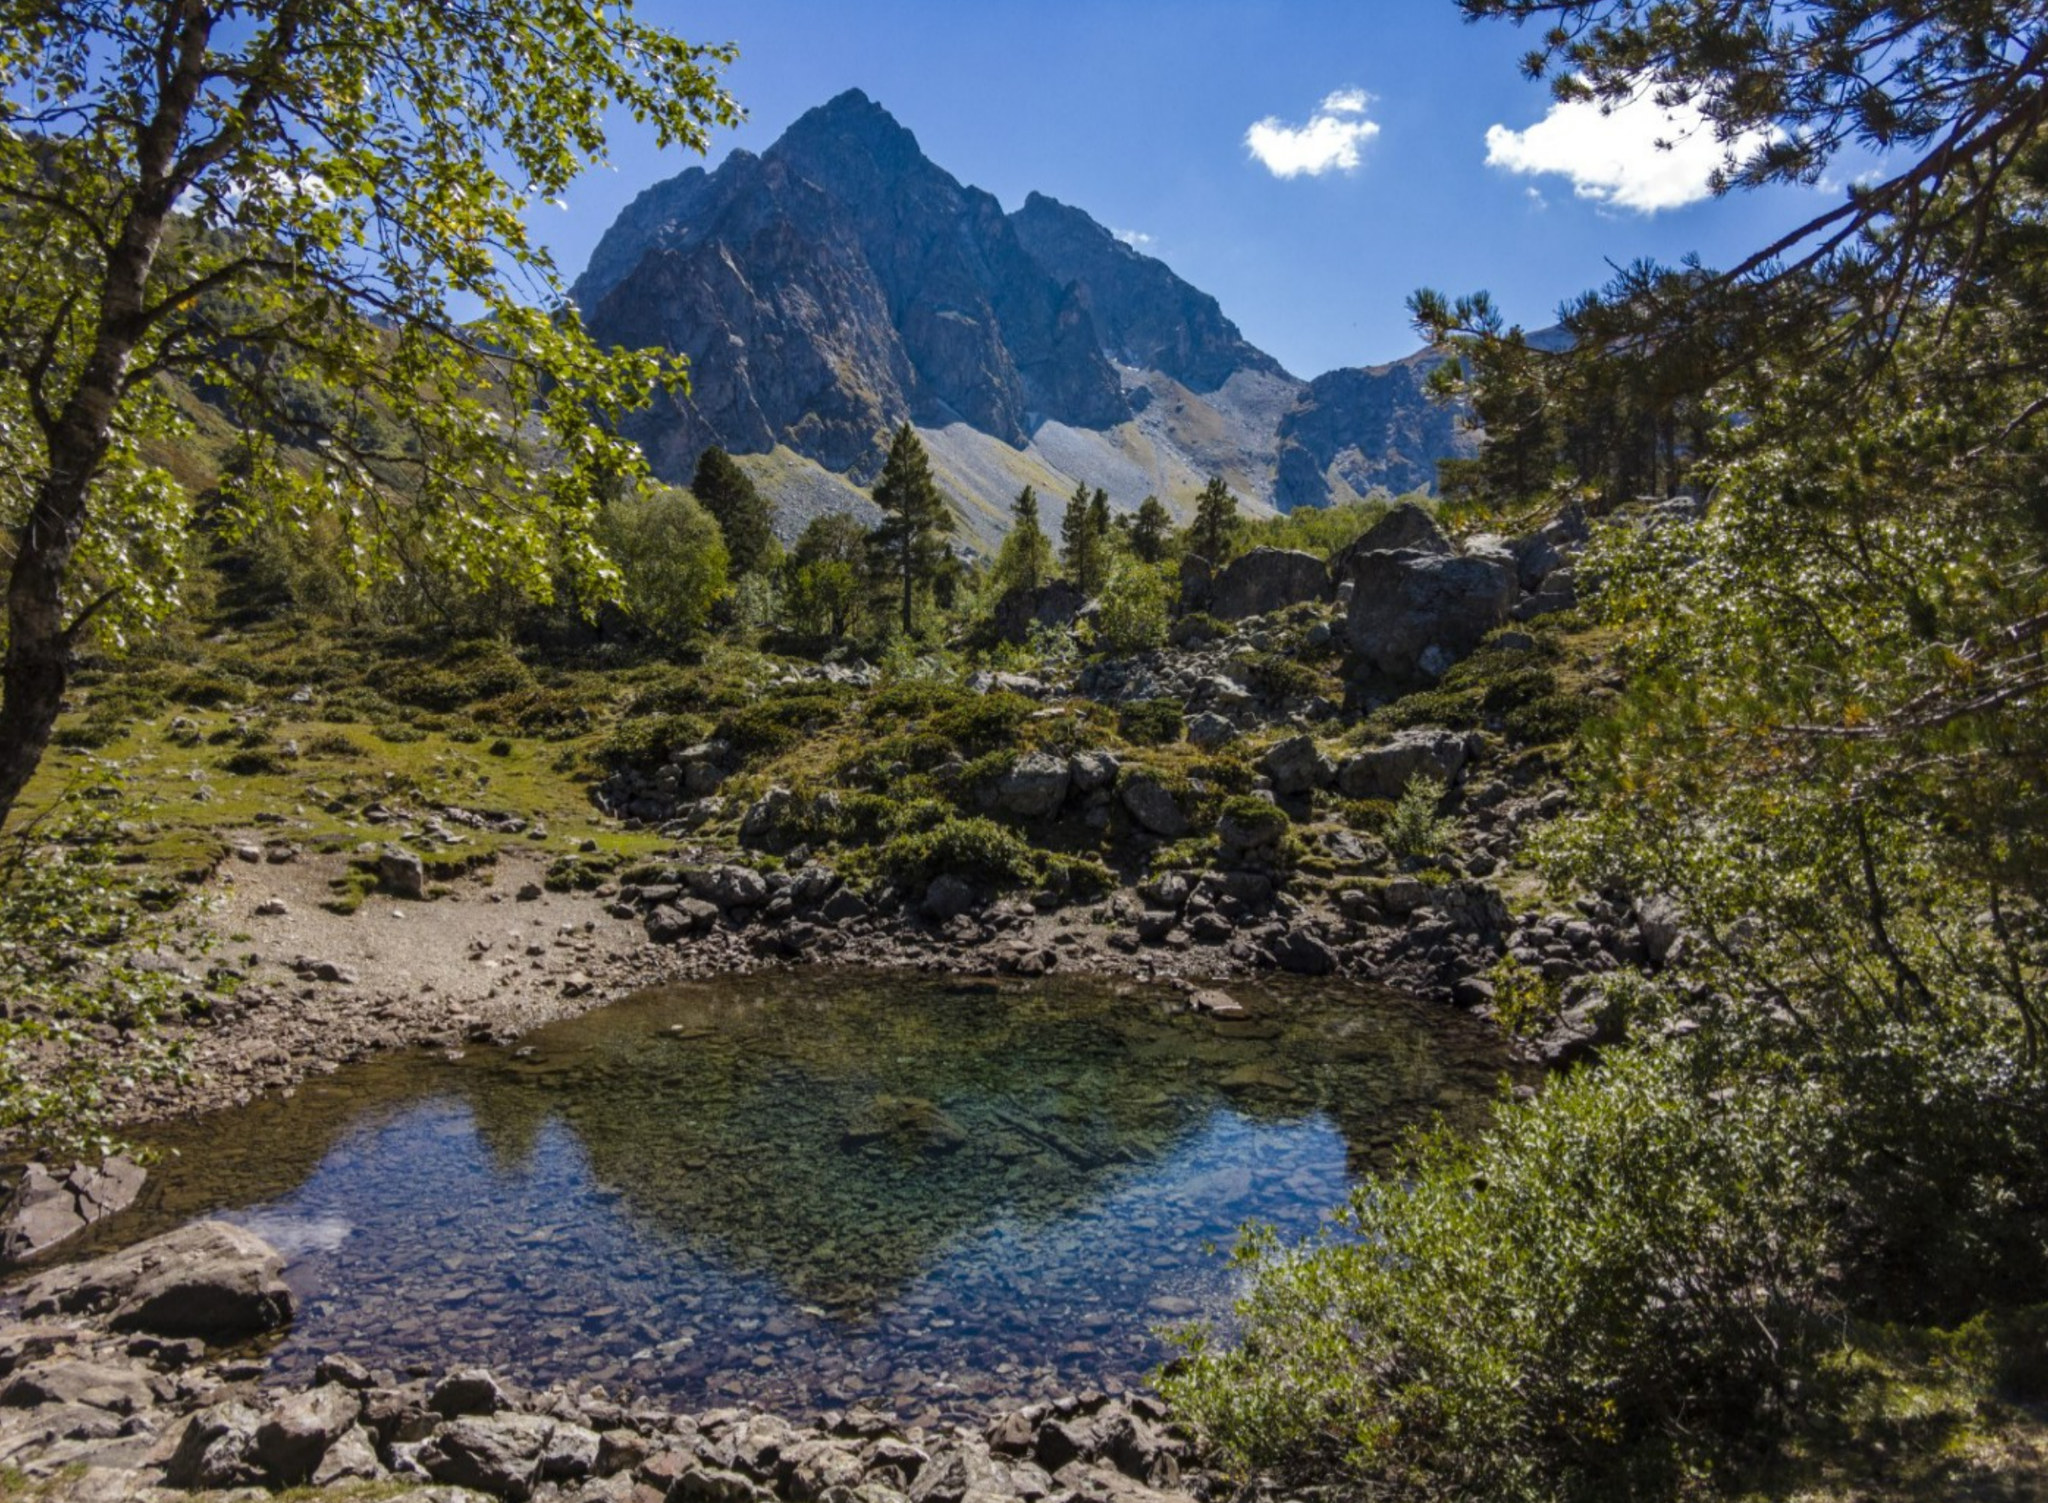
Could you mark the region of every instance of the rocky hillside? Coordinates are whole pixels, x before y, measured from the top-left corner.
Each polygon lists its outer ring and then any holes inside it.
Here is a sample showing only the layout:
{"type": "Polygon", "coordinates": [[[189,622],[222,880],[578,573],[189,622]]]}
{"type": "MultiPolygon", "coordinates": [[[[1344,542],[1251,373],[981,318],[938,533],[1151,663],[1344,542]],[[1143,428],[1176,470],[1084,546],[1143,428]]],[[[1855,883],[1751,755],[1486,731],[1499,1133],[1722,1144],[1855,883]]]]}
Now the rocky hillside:
{"type": "Polygon", "coordinates": [[[993,536],[1010,495],[1025,482],[1058,497],[1083,480],[1131,507],[1149,490],[1178,503],[1217,471],[1254,503],[1286,508],[1432,484],[1436,459],[1468,445],[1454,412],[1431,404],[1420,387],[1432,355],[1302,382],[1246,340],[1213,298],[1116,238],[1086,213],[1035,193],[1014,214],[927,159],[912,134],[858,90],[805,114],[766,153],[735,152],[713,172],[695,169],[645,191],[607,232],[574,292],[593,328],[604,340],[671,348],[692,359],[696,385],[689,400],[665,401],[638,418],[635,432],[664,476],[686,479],[699,453],[713,442],[755,461],[797,514],[849,502],[879,467],[886,431],[906,418],[919,426],[974,529],[993,536]]]}

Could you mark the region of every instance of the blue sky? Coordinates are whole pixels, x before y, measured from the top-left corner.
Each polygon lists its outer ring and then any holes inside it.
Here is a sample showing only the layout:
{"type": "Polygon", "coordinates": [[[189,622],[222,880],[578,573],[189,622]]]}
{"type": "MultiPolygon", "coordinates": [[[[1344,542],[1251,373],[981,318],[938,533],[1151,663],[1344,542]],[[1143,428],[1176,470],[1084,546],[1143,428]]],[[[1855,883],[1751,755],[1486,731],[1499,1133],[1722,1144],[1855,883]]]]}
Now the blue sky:
{"type": "MultiPolygon", "coordinates": [[[[735,146],[760,151],[803,111],[857,85],[890,110],[940,165],[1014,209],[1032,189],[1083,208],[1216,297],[1246,335],[1299,375],[1395,358],[1414,348],[1402,301],[1415,286],[1492,291],[1510,316],[1533,327],[1550,322],[1560,301],[1607,279],[1607,263],[1696,252],[1721,266],[1818,211],[1833,195],[1793,187],[1684,203],[1702,173],[1651,144],[1672,131],[1657,121],[1555,116],[1545,87],[1523,81],[1516,65],[1532,34],[1501,23],[1467,26],[1450,0],[984,0],[942,5],[931,0],[642,0],[640,14],[694,40],[738,42],[742,55],[728,82],[751,119],[714,142],[710,163],[735,146]]],[[[572,278],[613,216],[643,187],[698,160],[659,152],[626,121],[614,131],[615,167],[587,175],[562,209],[536,209],[533,227],[572,278]]]]}

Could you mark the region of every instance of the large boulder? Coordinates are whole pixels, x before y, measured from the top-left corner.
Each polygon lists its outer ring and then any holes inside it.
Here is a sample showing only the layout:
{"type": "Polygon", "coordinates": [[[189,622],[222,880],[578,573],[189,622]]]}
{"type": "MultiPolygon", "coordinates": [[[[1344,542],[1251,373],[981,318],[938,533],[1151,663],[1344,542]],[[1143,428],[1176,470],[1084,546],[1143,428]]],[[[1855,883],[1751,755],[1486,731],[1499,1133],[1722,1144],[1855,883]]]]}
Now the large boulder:
{"type": "Polygon", "coordinates": [[[1307,552],[1260,547],[1233,560],[1215,579],[1210,587],[1208,612],[1228,621],[1262,615],[1325,597],[1331,587],[1326,564],[1307,552]]]}
{"type": "Polygon", "coordinates": [[[1056,813],[1064,802],[1071,782],[1071,772],[1068,760],[1042,752],[1032,752],[1018,759],[997,778],[992,790],[992,806],[1000,812],[1015,817],[1030,819],[1044,818],[1056,813]]]}
{"type": "Polygon", "coordinates": [[[334,1444],[355,1427],[362,1405],[357,1393],[332,1384],[289,1395],[273,1406],[254,1433],[253,1454],[273,1480],[287,1487],[308,1482],[334,1444]]]}
{"type": "Polygon", "coordinates": [[[1448,556],[1456,551],[1429,511],[1411,503],[1404,503],[1395,507],[1363,534],[1337,551],[1330,559],[1329,570],[1332,581],[1340,584],[1348,577],[1352,561],[1366,553],[1402,550],[1448,556]]]}
{"type": "Polygon", "coordinates": [[[1337,786],[1344,797],[1358,799],[1398,799],[1415,776],[1424,772],[1449,786],[1465,766],[1468,750],[1464,736],[1437,728],[1416,728],[1397,733],[1389,742],[1349,757],[1338,769],[1337,786]]]}
{"type": "Polygon", "coordinates": [[[1066,580],[1054,580],[1033,590],[1019,586],[1008,592],[998,601],[993,614],[993,624],[998,635],[1006,642],[1021,645],[1028,641],[1034,627],[1058,628],[1071,625],[1087,603],[1083,593],[1066,580]]]}
{"type": "Polygon", "coordinates": [[[1117,789],[1119,798],[1132,819],[1147,832],[1168,839],[1181,839],[1192,833],[1193,825],[1169,789],[1154,774],[1138,770],[1121,778],[1117,789]]]}
{"type": "Polygon", "coordinates": [[[1349,647],[1380,678],[1406,684],[1431,681],[1479,645],[1487,634],[1508,620],[1518,593],[1513,559],[1493,552],[1462,556],[1403,551],[1362,553],[1351,562],[1349,577],[1355,588],[1345,621],[1349,647]]]}
{"type": "Polygon", "coordinates": [[[1278,795],[1289,796],[1304,794],[1329,785],[1335,773],[1334,764],[1318,747],[1313,736],[1299,735],[1281,741],[1268,750],[1260,764],[1278,795]]]}
{"type": "Polygon", "coordinates": [[[1209,561],[1201,556],[1191,554],[1183,558],[1179,568],[1180,588],[1177,610],[1183,615],[1194,612],[1207,612],[1212,596],[1214,581],[1214,571],[1209,561]]]}
{"type": "Polygon", "coordinates": [[[21,1291],[23,1314],[30,1320],[56,1314],[100,1318],[114,1331],[138,1331],[171,1338],[192,1337],[214,1343],[232,1342],[281,1328],[293,1317],[293,1297],[282,1277],[282,1255],[254,1233],[228,1223],[211,1221],[188,1226],[105,1257],[51,1271],[29,1282],[21,1291]]]}
{"type": "Polygon", "coordinates": [[[753,868],[736,865],[720,865],[689,872],[687,880],[693,896],[722,910],[760,907],[769,901],[770,892],[765,879],[753,868]]]}
{"type": "Polygon", "coordinates": [[[476,1490],[519,1503],[530,1496],[539,1474],[541,1459],[557,1422],[537,1415],[510,1413],[484,1417],[461,1418],[441,1428],[423,1448],[418,1457],[421,1468],[437,1481],[476,1490]]]}
{"type": "Polygon", "coordinates": [[[36,1256],[133,1202],[146,1180],[146,1170],[131,1161],[116,1155],[96,1167],[79,1163],[60,1175],[41,1163],[29,1164],[0,1213],[0,1262],[17,1262],[36,1256]]]}

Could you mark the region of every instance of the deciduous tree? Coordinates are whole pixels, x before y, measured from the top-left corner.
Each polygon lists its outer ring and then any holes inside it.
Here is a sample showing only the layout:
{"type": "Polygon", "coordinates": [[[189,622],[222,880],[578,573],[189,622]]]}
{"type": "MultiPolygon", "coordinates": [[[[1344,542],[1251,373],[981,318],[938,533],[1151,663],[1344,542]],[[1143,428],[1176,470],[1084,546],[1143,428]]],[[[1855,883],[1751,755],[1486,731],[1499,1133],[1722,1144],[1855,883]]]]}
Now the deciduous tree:
{"type": "Polygon", "coordinates": [[[649,123],[661,144],[703,149],[709,128],[739,118],[715,76],[729,51],[694,46],[639,20],[617,0],[267,0],[3,0],[0,14],[0,515],[12,537],[0,686],[0,815],[13,806],[38,763],[65,692],[72,652],[92,623],[145,627],[171,607],[190,498],[144,459],[146,444],[180,429],[166,378],[218,391],[244,422],[246,455],[223,496],[230,519],[340,517],[347,565],[360,580],[404,572],[408,555],[516,579],[545,599],[555,570],[600,586],[608,569],[591,533],[600,502],[642,463],[606,421],[683,373],[673,360],[597,351],[562,302],[553,266],[524,230],[524,210],[561,194],[605,148],[604,120],[616,108],[649,123]],[[310,386],[327,400],[294,402],[310,386]]]}

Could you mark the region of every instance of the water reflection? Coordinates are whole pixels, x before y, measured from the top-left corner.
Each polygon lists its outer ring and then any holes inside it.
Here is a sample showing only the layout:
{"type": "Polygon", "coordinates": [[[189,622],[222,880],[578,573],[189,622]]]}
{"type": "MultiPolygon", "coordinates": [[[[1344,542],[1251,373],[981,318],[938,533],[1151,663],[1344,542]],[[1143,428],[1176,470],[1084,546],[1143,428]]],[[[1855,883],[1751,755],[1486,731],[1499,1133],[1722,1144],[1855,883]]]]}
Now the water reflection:
{"type": "Polygon", "coordinates": [[[869,1399],[929,1417],[1069,1386],[1131,1382],[1162,1355],[1155,1324],[1222,1307],[1226,1272],[1213,1250],[1250,1216],[1306,1231],[1407,1124],[1435,1111],[1470,1120],[1502,1065],[1491,1038],[1459,1017],[1350,987],[1245,992],[1254,1016],[1228,1022],[1189,1014],[1166,992],[1070,981],[992,993],[897,976],[804,973],[651,992],[533,1036],[519,1052],[378,1061],[302,1087],[296,1098],[223,1115],[163,1136],[179,1157],[159,1175],[150,1208],[115,1231],[132,1237],[198,1214],[229,1213],[288,1250],[304,1308],[279,1364],[298,1373],[330,1349],[397,1366],[486,1361],[533,1379],[596,1377],[693,1402],[744,1398],[796,1410],[869,1399]]]}

